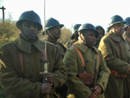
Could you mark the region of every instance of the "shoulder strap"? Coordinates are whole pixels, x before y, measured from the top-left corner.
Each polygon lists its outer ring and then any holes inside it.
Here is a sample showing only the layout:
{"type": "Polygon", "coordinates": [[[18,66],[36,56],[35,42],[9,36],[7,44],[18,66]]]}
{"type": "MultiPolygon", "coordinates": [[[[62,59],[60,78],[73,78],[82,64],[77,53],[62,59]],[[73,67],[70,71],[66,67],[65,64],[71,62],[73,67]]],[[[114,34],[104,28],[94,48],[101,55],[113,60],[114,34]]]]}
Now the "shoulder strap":
{"type": "Polygon", "coordinates": [[[85,63],[81,52],[77,47],[73,46],[76,50],[81,60],[83,68],[84,66],[85,68],[85,63]]]}
{"type": "MultiPolygon", "coordinates": [[[[76,50],[81,60],[83,68],[84,66],[85,68],[85,63],[81,52],[77,47],[73,46],[76,50]]],[[[99,55],[100,54],[96,53],[97,60],[98,62],[99,67],[100,65],[100,60],[99,55]]]]}
{"type": "Polygon", "coordinates": [[[23,55],[22,51],[19,50],[18,53],[21,65],[21,69],[22,73],[24,73],[24,69],[23,62],[23,55]]]}

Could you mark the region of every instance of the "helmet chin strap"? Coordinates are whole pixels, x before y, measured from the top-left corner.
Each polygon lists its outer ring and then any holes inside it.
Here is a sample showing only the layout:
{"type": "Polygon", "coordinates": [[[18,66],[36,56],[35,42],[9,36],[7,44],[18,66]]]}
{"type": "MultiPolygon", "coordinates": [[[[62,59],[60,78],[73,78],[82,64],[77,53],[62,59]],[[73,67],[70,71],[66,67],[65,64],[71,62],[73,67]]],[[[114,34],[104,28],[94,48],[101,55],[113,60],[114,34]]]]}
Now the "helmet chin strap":
{"type": "Polygon", "coordinates": [[[48,29],[47,31],[49,36],[54,40],[56,40],[49,31],[48,29]]]}
{"type": "Polygon", "coordinates": [[[79,37],[81,41],[85,44],[86,44],[86,42],[82,35],[80,34],[79,33],[79,37]]]}

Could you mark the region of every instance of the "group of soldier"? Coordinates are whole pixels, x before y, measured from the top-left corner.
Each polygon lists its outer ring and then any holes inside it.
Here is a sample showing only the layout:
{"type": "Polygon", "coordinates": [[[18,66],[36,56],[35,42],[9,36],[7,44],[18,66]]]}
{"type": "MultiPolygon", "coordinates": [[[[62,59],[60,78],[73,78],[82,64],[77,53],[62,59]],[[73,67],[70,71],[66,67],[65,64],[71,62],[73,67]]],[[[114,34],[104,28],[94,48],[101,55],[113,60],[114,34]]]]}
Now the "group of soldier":
{"type": "Polygon", "coordinates": [[[121,16],[117,15],[112,16],[109,25],[107,35],[103,27],[99,25],[95,27],[92,23],[76,24],[74,26],[73,34],[71,37],[71,41],[65,45],[63,45],[57,41],[61,35],[61,29],[64,25],[59,23],[59,21],[52,17],[46,20],[45,25],[43,32],[43,35],[47,35],[45,36],[45,40],[40,40],[37,35],[42,28],[40,16],[36,12],[32,11],[25,11],[20,15],[19,19],[16,24],[16,25],[21,32],[19,36],[16,40],[5,44],[0,47],[0,84],[1,88],[7,91],[6,98],[130,98],[129,91],[130,87],[129,83],[130,83],[129,77],[130,73],[130,19],[129,17],[124,20],[121,16]]]}

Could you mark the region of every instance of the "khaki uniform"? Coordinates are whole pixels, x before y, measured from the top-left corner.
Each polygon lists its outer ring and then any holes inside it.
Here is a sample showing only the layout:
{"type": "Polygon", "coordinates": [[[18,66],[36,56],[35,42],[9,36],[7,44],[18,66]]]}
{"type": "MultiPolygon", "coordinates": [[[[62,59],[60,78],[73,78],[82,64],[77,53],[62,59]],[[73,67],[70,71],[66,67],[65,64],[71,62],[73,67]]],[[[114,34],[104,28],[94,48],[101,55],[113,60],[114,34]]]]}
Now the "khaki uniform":
{"type": "MultiPolygon", "coordinates": [[[[9,93],[9,96],[6,98],[40,98],[40,91],[43,79],[42,74],[39,74],[39,73],[44,71],[44,62],[40,60],[43,58],[42,51],[44,47],[45,46],[43,42],[39,40],[33,43],[32,44],[24,40],[20,37],[13,42],[12,42],[5,45],[0,48],[0,83],[3,88],[9,93]],[[20,60],[18,54],[19,50],[23,52],[23,72],[21,69],[21,65],[20,60]]],[[[48,42],[47,45],[47,56],[49,63],[49,72],[53,73],[54,85],[53,85],[55,89],[62,86],[66,81],[67,79],[67,73],[66,68],[63,62],[62,61],[61,56],[57,47],[54,45],[48,42]]],[[[57,98],[52,94],[50,94],[50,98],[57,98]]],[[[45,96],[41,98],[45,98],[47,98],[45,96]]]]}
{"type": "MultiPolygon", "coordinates": [[[[111,31],[101,39],[98,49],[100,50],[103,55],[103,57],[105,60],[107,64],[107,66],[111,69],[109,70],[113,70],[119,73],[120,74],[125,74],[125,76],[128,72],[130,65],[128,62],[129,62],[130,58],[130,51],[127,46],[125,40],[121,37],[117,35],[111,31]]],[[[129,93],[128,89],[129,85],[128,87],[128,78],[115,77],[117,76],[113,73],[111,73],[109,79],[105,94],[106,96],[104,97],[109,98],[128,98],[128,91],[129,93]]]]}
{"type": "Polygon", "coordinates": [[[77,40],[74,39],[69,42],[65,44],[65,46],[67,49],[71,47],[77,40]]]}
{"type": "Polygon", "coordinates": [[[128,44],[130,48],[130,33],[124,32],[124,35],[123,36],[127,43],[128,43],[128,44]]]}
{"type": "MultiPolygon", "coordinates": [[[[63,60],[67,67],[68,75],[68,79],[66,85],[67,83],[68,91],[68,97],[66,98],[87,98],[92,94],[91,87],[84,85],[78,77],[78,73],[83,73],[85,71],[82,65],[81,59],[80,58],[77,52],[74,47],[72,47],[68,49],[63,60]]],[[[104,98],[104,94],[103,94],[105,90],[107,83],[109,75],[109,71],[108,67],[107,67],[105,62],[100,53],[100,51],[98,51],[95,47],[89,48],[85,45],[79,40],[78,41],[74,43],[74,46],[78,48],[82,52],[85,63],[86,72],[88,72],[92,74],[93,75],[94,75],[95,63],[95,59],[97,59],[96,54],[97,52],[99,55],[100,62],[100,66],[99,67],[99,63],[97,60],[96,65],[96,69],[98,73],[98,78],[96,82],[96,84],[100,85],[103,90],[102,94],[100,94],[98,98],[104,98]]]]}
{"type": "Polygon", "coordinates": [[[47,37],[47,41],[52,43],[56,45],[59,49],[59,51],[62,57],[63,58],[65,54],[66,50],[65,46],[58,42],[53,40],[54,39],[48,39],[47,37]]]}
{"type": "Polygon", "coordinates": [[[72,41],[71,41],[67,43],[66,42],[65,46],[67,49],[71,47],[72,45],[72,41]]]}

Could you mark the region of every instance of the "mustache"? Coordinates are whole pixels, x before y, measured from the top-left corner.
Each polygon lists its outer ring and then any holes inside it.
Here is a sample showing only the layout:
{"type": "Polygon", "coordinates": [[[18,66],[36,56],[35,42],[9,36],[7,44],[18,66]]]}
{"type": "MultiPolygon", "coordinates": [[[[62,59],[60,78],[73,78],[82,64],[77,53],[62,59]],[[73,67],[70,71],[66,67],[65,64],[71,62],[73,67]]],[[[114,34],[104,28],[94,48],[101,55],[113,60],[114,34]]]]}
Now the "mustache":
{"type": "Polygon", "coordinates": [[[32,31],[31,30],[28,34],[28,35],[33,34],[35,34],[36,36],[36,32],[32,31]]]}
{"type": "Polygon", "coordinates": [[[61,34],[61,31],[60,31],[56,34],[61,34]]]}

